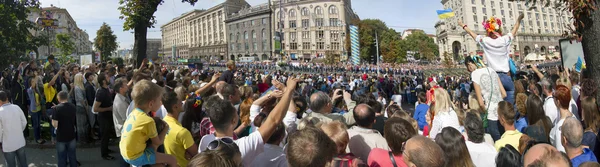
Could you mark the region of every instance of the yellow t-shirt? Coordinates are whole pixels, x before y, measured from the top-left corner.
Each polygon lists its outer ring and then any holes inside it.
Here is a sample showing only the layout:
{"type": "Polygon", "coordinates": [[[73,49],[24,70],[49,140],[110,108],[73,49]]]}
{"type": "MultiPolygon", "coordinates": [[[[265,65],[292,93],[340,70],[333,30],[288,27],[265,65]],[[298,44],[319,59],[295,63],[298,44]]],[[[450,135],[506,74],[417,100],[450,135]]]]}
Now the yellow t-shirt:
{"type": "Polygon", "coordinates": [[[53,86],[48,84],[49,83],[45,83],[43,84],[44,94],[46,99],[46,103],[51,103],[54,98],[56,94],[56,90],[53,86]]]}
{"type": "Polygon", "coordinates": [[[150,139],[158,136],[156,126],[154,120],[141,110],[139,109],[134,109],[129,116],[125,122],[122,131],[121,140],[119,146],[122,156],[126,159],[131,160],[139,158],[143,153],[146,148],[146,141],[150,139]]]}
{"type": "Polygon", "coordinates": [[[187,129],[183,128],[181,124],[174,118],[170,116],[165,116],[164,121],[169,125],[169,129],[165,138],[164,142],[165,152],[168,154],[176,157],[178,165],[184,167],[182,166],[187,166],[189,161],[185,157],[186,153],[186,149],[192,147],[195,143],[190,132],[187,129]]]}
{"type": "Polygon", "coordinates": [[[517,130],[513,130],[515,131],[507,131],[500,137],[502,138],[497,141],[496,141],[494,146],[498,152],[501,148],[508,144],[512,146],[518,151],[519,149],[519,142],[522,135],[522,133],[517,130]]]}
{"type": "Polygon", "coordinates": [[[38,93],[34,93],[36,102],[36,107],[32,112],[36,113],[40,111],[41,111],[42,107],[41,109],[41,105],[40,101],[41,101],[40,97],[38,93]]]}

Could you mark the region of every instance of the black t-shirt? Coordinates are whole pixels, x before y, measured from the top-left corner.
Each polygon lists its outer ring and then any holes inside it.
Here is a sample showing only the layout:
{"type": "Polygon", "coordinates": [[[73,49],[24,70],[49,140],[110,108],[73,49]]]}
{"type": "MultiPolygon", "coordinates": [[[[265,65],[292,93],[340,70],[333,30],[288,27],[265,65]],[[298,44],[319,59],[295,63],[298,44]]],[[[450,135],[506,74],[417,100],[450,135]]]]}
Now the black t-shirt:
{"type": "MultiPolygon", "coordinates": [[[[101,103],[99,107],[102,108],[111,107],[113,104],[113,97],[115,96],[111,95],[111,92],[106,88],[101,88],[97,90],[95,102],[96,101],[101,103]]],[[[112,111],[107,111],[105,112],[98,112],[99,116],[105,117],[109,118],[108,117],[112,118],[112,111]]],[[[110,109],[112,110],[112,108],[110,109]]]]}
{"type": "Polygon", "coordinates": [[[74,104],[70,103],[61,103],[55,107],[55,112],[52,117],[52,120],[57,120],[58,122],[58,127],[56,130],[57,141],[60,142],[68,142],[76,138],[76,108],[74,104]]]}
{"type": "Polygon", "coordinates": [[[229,70],[227,70],[223,72],[219,79],[219,81],[224,81],[229,84],[234,84],[234,79],[233,81],[234,76],[233,72],[229,70]]]}

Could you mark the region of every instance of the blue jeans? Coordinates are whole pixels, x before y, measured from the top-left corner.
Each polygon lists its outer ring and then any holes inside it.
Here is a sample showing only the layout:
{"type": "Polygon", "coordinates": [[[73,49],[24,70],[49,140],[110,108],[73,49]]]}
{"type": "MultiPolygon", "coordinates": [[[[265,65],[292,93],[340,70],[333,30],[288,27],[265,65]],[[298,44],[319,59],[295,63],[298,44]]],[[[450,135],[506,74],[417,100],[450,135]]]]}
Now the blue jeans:
{"type": "Polygon", "coordinates": [[[41,137],[41,118],[41,111],[35,112],[31,112],[30,110],[30,113],[32,125],[34,132],[34,138],[36,141],[40,139],[41,137]]]}
{"type": "Polygon", "coordinates": [[[25,147],[22,147],[17,150],[12,152],[5,152],[3,153],[6,163],[7,167],[17,167],[17,162],[16,164],[17,160],[19,164],[19,167],[27,167],[28,165],[26,160],[25,147]]]}
{"type": "Polygon", "coordinates": [[[74,139],[68,142],[58,142],[56,143],[58,166],[61,167],[66,167],[67,165],[67,161],[69,162],[69,166],[72,167],[76,167],[78,166],[76,158],[76,140],[74,139]]]}
{"type": "Polygon", "coordinates": [[[511,104],[515,105],[515,94],[514,96],[515,89],[514,82],[513,82],[511,77],[506,73],[497,72],[497,73],[506,92],[506,96],[507,95],[504,99],[504,101],[510,102],[511,104]]]}
{"type": "Polygon", "coordinates": [[[486,129],[486,133],[489,133],[494,141],[494,142],[500,139],[502,134],[503,134],[504,130],[503,126],[501,126],[499,121],[488,120],[488,126],[486,129]]]}
{"type": "Polygon", "coordinates": [[[55,110],[53,109],[46,109],[46,115],[47,115],[49,120],[48,121],[48,122],[50,126],[51,131],[51,135],[53,139],[56,138],[56,134],[55,127],[54,128],[51,122],[52,120],[52,116],[55,110]]]}

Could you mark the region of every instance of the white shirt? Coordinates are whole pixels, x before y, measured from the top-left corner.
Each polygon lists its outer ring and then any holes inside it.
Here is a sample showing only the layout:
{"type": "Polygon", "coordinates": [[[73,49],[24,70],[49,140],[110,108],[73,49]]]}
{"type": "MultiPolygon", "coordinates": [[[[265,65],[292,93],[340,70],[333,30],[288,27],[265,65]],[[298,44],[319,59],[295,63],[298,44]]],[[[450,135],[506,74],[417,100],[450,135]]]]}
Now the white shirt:
{"type": "Polygon", "coordinates": [[[443,128],[448,127],[452,127],[459,131],[460,132],[459,128],[460,126],[456,112],[452,109],[448,110],[450,111],[445,111],[437,112],[437,116],[436,114],[432,122],[432,126],[430,132],[430,138],[435,139],[436,135],[441,132],[443,128]]]}
{"type": "MultiPolygon", "coordinates": [[[[263,152],[264,148],[264,142],[261,135],[259,131],[255,131],[248,136],[238,139],[234,141],[237,145],[241,154],[242,160],[244,166],[252,164],[256,156],[263,152]]],[[[213,134],[203,136],[200,142],[199,149],[198,148],[199,153],[208,148],[209,143],[217,139],[219,139],[213,134]]]]}
{"type": "Polygon", "coordinates": [[[554,98],[551,96],[547,97],[546,96],[543,107],[545,114],[545,115],[549,117],[551,122],[554,123],[559,114],[559,112],[556,105],[555,104],[554,98]]]}
{"type": "Polygon", "coordinates": [[[353,153],[356,157],[360,159],[364,162],[366,162],[371,150],[374,148],[380,148],[386,150],[390,150],[386,140],[378,131],[373,129],[369,129],[357,126],[354,126],[347,130],[350,140],[346,149],[346,152],[353,153]]]}
{"type": "Polygon", "coordinates": [[[259,154],[255,159],[250,166],[251,167],[286,167],[288,166],[287,161],[286,155],[283,148],[279,146],[270,144],[265,144],[264,147],[264,152],[259,154]]]}
{"type": "Polygon", "coordinates": [[[570,102],[569,106],[569,110],[578,120],[582,120],[582,119],[579,114],[578,109],[578,107],[574,99],[571,99],[570,102]]]}
{"type": "Polygon", "coordinates": [[[485,103],[488,113],[487,119],[497,121],[498,119],[498,113],[497,111],[498,107],[498,103],[504,99],[501,96],[501,90],[500,86],[498,82],[499,78],[493,68],[487,67],[488,68],[483,68],[475,70],[471,74],[472,81],[480,86],[481,90],[482,97],[485,103]]]}
{"type": "Polygon", "coordinates": [[[13,152],[25,146],[25,139],[23,133],[27,125],[27,120],[24,115],[23,111],[17,105],[11,104],[5,104],[0,107],[0,137],[2,144],[2,148],[3,152],[13,152]]]}
{"type": "Polygon", "coordinates": [[[124,123],[127,118],[127,108],[130,104],[130,100],[126,97],[118,93],[115,97],[113,104],[113,118],[114,126],[116,134],[116,137],[120,137],[122,128],[124,123]]]}
{"type": "Polygon", "coordinates": [[[495,159],[498,153],[494,147],[494,146],[490,144],[485,142],[479,143],[474,143],[470,141],[466,141],[465,143],[469,151],[470,156],[475,166],[480,167],[491,167],[496,166],[495,159]]]}
{"type": "Polygon", "coordinates": [[[551,130],[549,135],[551,144],[556,147],[558,151],[565,152],[566,152],[564,147],[562,145],[562,141],[561,143],[562,137],[562,133],[561,128],[565,120],[566,119],[560,119],[554,126],[551,130]]]}
{"type": "Polygon", "coordinates": [[[484,52],[484,56],[488,66],[495,70],[497,72],[509,72],[510,69],[509,64],[509,56],[510,52],[509,52],[511,45],[513,37],[513,33],[509,33],[501,37],[494,39],[482,35],[478,35],[475,40],[482,48],[484,52]]]}
{"type": "Polygon", "coordinates": [[[573,85],[571,91],[572,97],[576,102],[579,98],[580,94],[580,86],[578,84],[574,84],[576,85],[573,85]]]}

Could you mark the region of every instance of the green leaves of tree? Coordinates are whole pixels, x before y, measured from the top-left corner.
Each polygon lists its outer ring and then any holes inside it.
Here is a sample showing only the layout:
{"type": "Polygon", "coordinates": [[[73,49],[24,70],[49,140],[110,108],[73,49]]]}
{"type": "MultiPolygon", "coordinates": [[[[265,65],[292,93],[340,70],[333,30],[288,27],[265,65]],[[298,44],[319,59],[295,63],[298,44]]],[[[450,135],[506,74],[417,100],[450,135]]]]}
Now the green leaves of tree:
{"type": "Polygon", "coordinates": [[[99,30],[96,33],[96,37],[94,40],[94,47],[101,53],[101,57],[102,61],[108,60],[112,52],[116,51],[118,47],[116,40],[117,40],[117,36],[114,33],[110,26],[105,23],[103,23],[99,30]]]}
{"type": "Polygon", "coordinates": [[[56,35],[56,37],[54,41],[54,46],[59,49],[60,49],[60,54],[58,58],[57,58],[59,63],[61,64],[65,64],[67,62],[71,60],[71,55],[75,49],[75,44],[71,39],[70,35],[65,33],[61,33],[56,35]]]}
{"type": "Polygon", "coordinates": [[[413,51],[415,52],[414,57],[415,55],[415,59],[426,59],[430,61],[434,60],[438,57],[439,53],[438,46],[434,43],[433,39],[426,34],[422,31],[413,31],[411,34],[406,37],[405,41],[405,45],[404,45],[408,51],[413,51]]]}
{"type": "Polygon", "coordinates": [[[26,59],[29,51],[36,51],[42,40],[39,38],[34,36],[33,32],[40,29],[32,22],[27,19],[29,11],[36,11],[39,6],[39,2],[36,0],[4,0],[0,2],[0,56],[3,61],[0,61],[0,68],[6,67],[11,63],[19,62],[26,59]]]}

